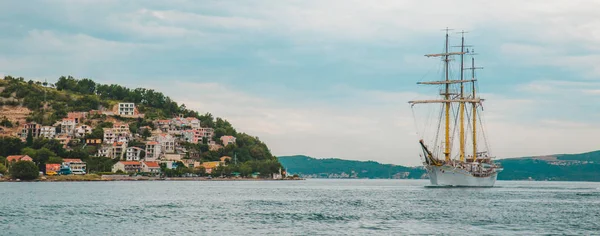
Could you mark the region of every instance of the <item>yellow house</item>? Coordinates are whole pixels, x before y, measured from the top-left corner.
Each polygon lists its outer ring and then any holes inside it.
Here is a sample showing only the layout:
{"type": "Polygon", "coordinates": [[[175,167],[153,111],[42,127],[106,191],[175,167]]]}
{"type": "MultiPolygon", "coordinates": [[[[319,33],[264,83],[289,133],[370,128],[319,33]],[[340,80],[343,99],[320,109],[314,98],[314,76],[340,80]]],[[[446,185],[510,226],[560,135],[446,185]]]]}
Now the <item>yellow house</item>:
{"type": "Polygon", "coordinates": [[[223,156],[220,158],[220,162],[223,163],[227,162],[225,161],[227,160],[231,161],[231,157],[227,156],[223,156]]]}
{"type": "Polygon", "coordinates": [[[217,161],[213,161],[215,162],[204,162],[200,165],[203,166],[205,168],[206,172],[206,173],[210,174],[213,170],[214,169],[221,165],[221,162],[217,161]]]}

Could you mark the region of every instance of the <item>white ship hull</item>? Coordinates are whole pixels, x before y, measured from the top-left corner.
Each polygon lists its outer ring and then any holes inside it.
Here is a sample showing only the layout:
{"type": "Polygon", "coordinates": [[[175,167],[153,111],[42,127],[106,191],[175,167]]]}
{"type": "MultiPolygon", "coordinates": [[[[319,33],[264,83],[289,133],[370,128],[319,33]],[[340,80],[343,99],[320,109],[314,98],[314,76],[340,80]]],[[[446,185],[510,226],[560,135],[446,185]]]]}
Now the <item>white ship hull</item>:
{"type": "Polygon", "coordinates": [[[465,170],[446,165],[440,166],[427,165],[426,167],[429,177],[430,181],[433,186],[450,186],[473,187],[491,187],[494,185],[497,178],[498,172],[495,172],[488,176],[482,177],[478,177],[474,176],[469,172],[465,170]]]}

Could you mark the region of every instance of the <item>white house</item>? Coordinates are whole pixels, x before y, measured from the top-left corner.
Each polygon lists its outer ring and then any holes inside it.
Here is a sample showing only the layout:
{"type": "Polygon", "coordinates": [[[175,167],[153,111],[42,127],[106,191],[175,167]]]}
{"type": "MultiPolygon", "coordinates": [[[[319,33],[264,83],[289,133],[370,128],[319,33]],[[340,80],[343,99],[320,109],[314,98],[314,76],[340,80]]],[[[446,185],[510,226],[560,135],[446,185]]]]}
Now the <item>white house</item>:
{"type": "Polygon", "coordinates": [[[128,124],[124,123],[115,123],[112,128],[103,128],[104,134],[104,143],[111,144],[115,142],[125,142],[127,143],[128,141],[132,136],[129,130],[129,128],[128,124]]]}
{"type": "Polygon", "coordinates": [[[142,170],[142,166],[140,162],[134,161],[120,161],[116,163],[115,163],[112,168],[112,172],[116,172],[120,170],[126,173],[140,172],[142,170]]]}
{"type": "Polygon", "coordinates": [[[40,136],[46,138],[52,139],[56,137],[56,128],[52,126],[42,126],[40,130],[40,136]]]}
{"type": "Polygon", "coordinates": [[[175,138],[169,134],[166,134],[162,133],[164,134],[159,134],[156,139],[157,142],[160,143],[163,152],[166,153],[171,153],[175,152],[175,138]]]}
{"type": "Polygon", "coordinates": [[[119,103],[118,106],[118,114],[121,115],[135,115],[135,104],[133,103],[119,103]]]}
{"type": "Polygon", "coordinates": [[[161,147],[160,143],[156,141],[150,141],[146,143],[146,160],[157,160],[160,156],[162,148],[161,147]]]}
{"type": "Polygon", "coordinates": [[[127,145],[123,143],[120,143],[116,142],[110,145],[106,145],[98,149],[98,153],[97,156],[102,157],[110,158],[114,159],[115,158],[123,159],[123,158],[126,153],[127,145]]]}
{"type": "Polygon", "coordinates": [[[61,133],[69,135],[73,135],[74,131],[75,131],[76,123],[74,118],[63,118],[61,124],[61,133]]]}
{"type": "Polygon", "coordinates": [[[111,158],[111,155],[110,157],[112,150],[112,145],[110,146],[104,146],[99,148],[97,156],[102,157],[111,158]]]}
{"type": "Polygon", "coordinates": [[[141,163],[142,170],[143,172],[156,173],[160,173],[160,166],[158,162],[146,161],[142,162],[141,163]]]}
{"type": "Polygon", "coordinates": [[[86,174],[86,163],[84,162],[80,159],[70,159],[67,158],[63,159],[63,165],[69,166],[73,174],[86,174]]]}
{"type": "Polygon", "coordinates": [[[87,134],[91,134],[92,130],[92,128],[90,126],[86,125],[79,125],[81,126],[77,126],[75,130],[75,136],[79,138],[81,138],[85,136],[87,134]]]}
{"type": "Polygon", "coordinates": [[[201,129],[197,129],[201,132],[201,136],[202,134],[203,138],[205,138],[209,140],[213,137],[214,133],[214,129],[210,128],[199,128],[201,129]]]}
{"type": "Polygon", "coordinates": [[[139,161],[141,156],[141,152],[144,151],[144,150],[138,147],[128,147],[126,150],[126,160],[129,161],[139,161]]]}
{"type": "Polygon", "coordinates": [[[188,124],[191,128],[192,129],[199,129],[201,128],[200,124],[200,120],[194,117],[186,117],[188,118],[184,118],[187,120],[188,124]]]}

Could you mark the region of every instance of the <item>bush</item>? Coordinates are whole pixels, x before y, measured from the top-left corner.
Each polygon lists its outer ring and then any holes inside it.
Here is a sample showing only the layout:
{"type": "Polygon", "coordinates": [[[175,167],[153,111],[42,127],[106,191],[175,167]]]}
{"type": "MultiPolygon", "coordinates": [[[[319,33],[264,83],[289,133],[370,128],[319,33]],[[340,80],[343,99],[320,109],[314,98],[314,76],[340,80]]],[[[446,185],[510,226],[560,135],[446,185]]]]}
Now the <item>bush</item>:
{"type": "Polygon", "coordinates": [[[12,178],[26,180],[30,180],[37,179],[39,175],[39,170],[37,166],[33,162],[29,161],[18,161],[11,165],[10,170],[10,174],[12,178]]]}
{"type": "Polygon", "coordinates": [[[12,128],[13,126],[12,122],[10,120],[9,121],[5,115],[0,122],[0,126],[3,126],[8,128],[12,128]]]}
{"type": "Polygon", "coordinates": [[[108,172],[98,172],[94,174],[101,176],[106,175],[114,175],[118,173],[108,172]]]}
{"type": "Polygon", "coordinates": [[[7,168],[3,165],[5,164],[0,163],[0,174],[6,174],[7,170],[7,168]]]}

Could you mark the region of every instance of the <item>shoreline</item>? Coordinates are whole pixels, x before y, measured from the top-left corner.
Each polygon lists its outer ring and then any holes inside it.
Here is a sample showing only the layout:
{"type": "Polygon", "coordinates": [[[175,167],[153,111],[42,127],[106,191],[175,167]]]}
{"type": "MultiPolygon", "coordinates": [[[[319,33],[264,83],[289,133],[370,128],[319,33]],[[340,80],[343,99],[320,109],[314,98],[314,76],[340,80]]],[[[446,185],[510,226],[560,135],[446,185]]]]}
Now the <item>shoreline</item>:
{"type": "Polygon", "coordinates": [[[85,176],[46,176],[33,180],[24,180],[4,179],[0,179],[0,182],[96,182],[119,181],[279,181],[302,180],[306,180],[299,178],[275,179],[265,178],[218,178],[196,177],[167,177],[163,178],[157,177],[135,176],[107,175],[102,176],[93,176],[89,177],[85,176]]]}

